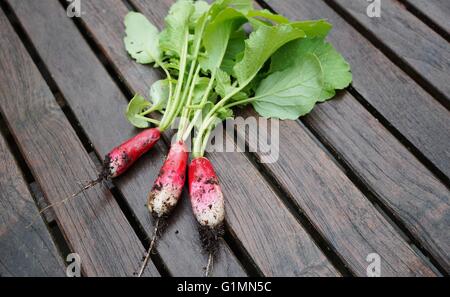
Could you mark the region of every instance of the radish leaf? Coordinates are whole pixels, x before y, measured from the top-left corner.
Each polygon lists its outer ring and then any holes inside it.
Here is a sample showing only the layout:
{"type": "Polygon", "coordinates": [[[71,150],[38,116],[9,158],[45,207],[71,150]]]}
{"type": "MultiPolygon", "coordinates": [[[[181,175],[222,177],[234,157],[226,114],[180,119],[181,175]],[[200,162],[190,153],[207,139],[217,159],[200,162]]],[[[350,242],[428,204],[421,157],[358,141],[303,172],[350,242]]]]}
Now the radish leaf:
{"type": "Polygon", "coordinates": [[[153,104],[153,108],[156,110],[162,111],[165,107],[169,98],[169,82],[166,78],[165,80],[159,80],[152,84],[151,88],[150,89],[150,98],[153,104]]]}
{"type": "Polygon", "coordinates": [[[345,60],[340,53],[338,53],[330,43],[325,42],[323,38],[307,38],[287,44],[272,56],[271,72],[279,71],[295,63],[308,53],[312,53],[317,56],[321,64],[322,69],[324,73],[324,88],[320,97],[320,101],[324,101],[335,96],[335,90],[345,89],[352,82],[352,75],[349,64],[345,60]]]}
{"type": "Polygon", "coordinates": [[[138,128],[145,128],[149,127],[149,123],[142,118],[142,117],[138,115],[144,111],[144,110],[150,106],[151,106],[151,103],[144,99],[145,98],[138,94],[136,94],[132,100],[130,102],[126,110],[126,116],[129,122],[138,128]]]}
{"type": "Polygon", "coordinates": [[[313,53],[302,56],[299,62],[282,71],[275,72],[263,80],[256,91],[255,98],[253,105],[256,111],[262,116],[270,118],[289,119],[294,120],[301,116],[310,112],[318,100],[323,87],[323,75],[319,60],[313,53]]]}
{"type": "Polygon", "coordinates": [[[278,25],[276,26],[260,26],[257,30],[253,32],[245,42],[245,50],[242,60],[234,66],[234,71],[240,86],[242,88],[252,81],[259,71],[274,52],[287,43],[291,41],[305,36],[305,34],[302,30],[294,28],[289,25],[278,25]]]}
{"type": "Polygon", "coordinates": [[[152,24],[151,24],[145,16],[139,13],[133,12],[129,12],[125,18],[126,34],[124,41],[126,49],[131,56],[139,63],[146,64],[152,63],[160,60],[161,54],[159,47],[158,36],[158,29],[152,24]]]}
{"type": "Polygon", "coordinates": [[[232,33],[242,26],[246,21],[245,16],[241,13],[233,8],[226,8],[217,14],[212,22],[207,25],[203,38],[203,43],[205,47],[207,55],[200,60],[203,69],[212,71],[220,67],[228,46],[228,42],[232,33]]]}
{"type": "Polygon", "coordinates": [[[308,38],[311,37],[326,37],[331,29],[332,29],[332,25],[326,21],[324,20],[314,20],[312,21],[302,21],[292,22],[291,25],[292,26],[299,29],[303,30],[308,38]]]}
{"type": "Polygon", "coordinates": [[[184,0],[179,0],[171,6],[168,16],[165,19],[166,28],[160,33],[160,37],[159,41],[161,49],[171,55],[175,54],[176,56],[181,57],[182,49],[184,45],[185,36],[186,32],[189,32],[189,22],[192,15],[194,11],[194,5],[192,1],[184,0]]]}

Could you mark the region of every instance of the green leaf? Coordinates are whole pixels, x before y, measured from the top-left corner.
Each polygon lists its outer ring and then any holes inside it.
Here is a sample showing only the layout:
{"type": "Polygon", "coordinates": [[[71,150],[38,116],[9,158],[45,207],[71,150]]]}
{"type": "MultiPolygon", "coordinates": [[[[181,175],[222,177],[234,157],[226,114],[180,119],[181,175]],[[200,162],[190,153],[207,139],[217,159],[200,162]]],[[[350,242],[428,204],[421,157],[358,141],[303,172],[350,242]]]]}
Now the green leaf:
{"type": "Polygon", "coordinates": [[[217,111],[216,115],[219,119],[223,121],[223,120],[232,119],[234,115],[233,110],[229,108],[222,107],[217,111]]]}
{"type": "Polygon", "coordinates": [[[152,84],[151,88],[150,89],[150,98],[153,104],[153,108],[156,110],[162,111],[166,106],[169,98],[170,88],[169,81],[166,79],[162,80],[159,80],[152,84]]]}
{"type": "Polygon", "coordinates": [[[329,43],[325,42],[323,38],[307,38],[290,43],[283,47],[276,53],[272,56],[271,72],[279,71],[284,69],[295,63],[307,54],[310,53],[315,54],[319,59],[324,75],[324,88],[320,97],[320,101],[324,101],[335,96],[335,90],[345,89],[352,82],[352,75],[349,64],[345,60],[340,53],[336,51],[334,47],[329,43]]]}
{"type": "Polygon", "coordinates": [[[165,23],[166,27],[160,34],[160,46],[164,51],[170,55],[174,54],[179,57],[181,56],[182,49],[184,45],[185,38],[185,34],[189,31],[189,22],[191,17],[195,10],[193,2],[188,0],[179,0],[170,7],[169,13],[165,19],[165,23]]]}
{"type": "Polygon", "coordinates": [[[202,99],[207,88],[209,84],[210,79],[206,77],[202,77],[198,79],[195,87],[194,88],[193,98],[192,101],[192,105],[195,105],[200,104],[201,100],[202,99]]]}
{"type": "Polygon", "coordinates": [[[218,71],[217,69],[215,90],[217,94],[223,98],[224,97],[228,94],[233,92],[236,88],[231,85],[231,79],[229,75],[226,72],[219,69],[218,71]]]}
{"type": "MultiPolygon", "coordinates": [[[[207,13],[210,7],[210,5],[205,1],[203,1],[199,0],[194,2],[194,11],[191,16],[190,23],[192,24],[196,24],[200,18],[201,17],[206,13],[207,13]]],[[[195,27],[195,26],[196,25],[192,26],[195,27]]]]}
{"type": "Polygon", "coordinates": [[[248,12],[247,15],[249,17],[259,17],[276,22],[277,23],[285,24],[289,23],[289,19],[281,15],[275,14],[266,9],[262,9],[264,10],[253,10],[248,12]]]}
{"type": "Polygon", "coordinates": [[[200,59],[200,62],[204,70],[214,71],[215,69],[219,68],[222,63],[225,54],[228,47],[228,44],[231,34],[244,24],[246,20],[245,16],[234,8],[227,8],[219,12],[211,22],[206,26],[203,38],[203,44],[206,50],[206,56],[200,59]]]}
{"type": "Polygon", "coordinates": [[[125,18],[126,36],[124,39],[125,46],[127,51],[138,63],[147,64],[160,60],[161,54],[159,47],[158,34],[157,28],[152,24],[151,24],[145,16],[139,13],[133,12],[129,12],[125,18]]]}
{"type": "Polygon", "coordinates": [[[253,2],[253,0],[218,0],[220,1],[215,1],[219,4],[223,4],[234,8],[239,11],[243,13],[247,13],[249,11],[254,9],[253,2]]]}
{"type": "Polygon", "coordinates": [[[234,72],[241,87],[242,87],[250,83],[274,52],[275,53],[282,46],[291,41],[305,36],[305,34],[302,30],[294,28],[289,25],[283,25],[271,26],[262,26],[252,33],[249,38],[245,41],[245,48],[244,55],[241,61],[235,65],[234,72]]]}
{"type": "Polygon", "coordinates": [[[300,21],[291,23],[292,26],[299,29],[303,30],[308,38],[315,37],[321,37],[325,38],[328,34],[332,28],[331,24],[324,20],[314,20],[310,21],[300,21]]]}
{"type": "Polygon", "coordinates": [[[138,128],[145,128],[149,127],[149,123],[143,119],[142,118],[139,114],[143,112],[144,110],[150,106],[151,106],[151,103],[144,99],[145,98],[138,94],[136,94],[132,100],[129,103],[126,110],[126,117],[131,124],[138,128]]]}
{"type": "Polygon", "coordinates": [[[270,75],[261,82],[255,94],[255,101],[252,102],[255,109],[261,116],[270,118],[289,119],[294,120],[310,112],[318,100],[322,90],[323,84],[323,75],[319,60],[314,54],[308,54],[303,56],[299,62],[282,71],[276,72],[270,75]]]}
{"type": "Polygon", "coordinates": [[[262,10],[252,10],[247,13],[247,17],[252,18],[267,20],[272,21],[276,23],[283,24],[287,24],[289,23],[289,19],[281,15],[275,14],[269,11],[269,10],[264,9],[262,10]]]}
{"type": "Polygon", "coordinates": [[[244,30],[240,29],[240,30],[233,32],[228,43],[228,47],[227,48],[223,59],[220,68],[224,71],[228,73],[229,75],[233,75],[233,68],[237,62],[239,62],[243,56],[245,48],[245,42],[247,35],[244,30]]]}

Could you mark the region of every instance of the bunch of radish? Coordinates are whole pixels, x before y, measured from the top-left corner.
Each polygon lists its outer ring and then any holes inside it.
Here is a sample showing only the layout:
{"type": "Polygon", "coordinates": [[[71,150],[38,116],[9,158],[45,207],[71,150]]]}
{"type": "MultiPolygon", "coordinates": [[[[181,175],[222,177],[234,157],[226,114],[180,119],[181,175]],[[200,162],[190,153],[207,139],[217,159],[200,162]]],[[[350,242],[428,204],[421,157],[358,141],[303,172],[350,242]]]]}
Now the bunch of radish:
{"type": "MultiPolygon", "coordinates": [[[[160,32],[142,13],[130,12],[125,19],[126,33],[125,46],[131,57],[141,64],[151,64],[162,69],[167,77],[154,83],[149,92],[149,100],[138,94],[129,103],[126,115],[129,121],[138,128],[148,128],[150,124],[157,124],[162,131],[172,124],[176,117],[180,118],[176,142],[172,146],[148,197],[148,206],[159,227],[160,220],[168,217],[180,198],[185,181],[189,153],[185,142],[194,134],[192,157],[188,170],[188,186],[193,213],[199,224],[202,243],[209,256],[207,275],[216,249],[217,241],[222,234],[225,217],[224,196],[212,164],[204,155],[211,133],[220,122],[233,117],[233,107],[251,104],[262,117],[294,120],[310,112],[316,103],[331,99],[335,94],[335,90],[345,88],[351,83],[352,77],[348,63],[325,39],[332,26],[324,20],[306,21],[293,21],[269,11],[255,9],[251,0],[218,0],[210,4],[204,1],[180,0],[173,4],[165,21],[165,28],[160,32]],[[156,111],[163,113],[162,121],[157,121],[149,116],[156,111]]],[[[143,271],[154,243],[158,227],[156,227],[151,246],[139,274],[143,271]]]]}
{"type": "Polygon", "coordinates": [[[343,57],[325,39],[333,26],[324,20],[302,21],[293,21],[267,10],[254,9],[252,0],[217,0],[210,4],[204,1],[178,0],[171,8],[165,20],[165,28],[160,32],[142,13],[130,12],[125,18],[125,47],[130,56],[139,64],[152,64],[163,71],[166,77],[153,83],[149,91],[149,100],[137,93],[126,108],[126,117],[132,125],[145,130],[111,151],[105,158],[104,167],[98,178],[83,187],[83,191],[108,178],[115,178],[121,175],[143,154],[152,148],[166,130],[179,118],[178,131],[164,163],[148,195],[148,208],[155,220],[154,234],[138,275],[142,275],[155,244],[159,228],[169,216],[179,200],[185,184],[187,171],[189,193],[193,214],[198,222],[202,244],[209,256],[205,275],[209,274],[219,239],[222,235],[225,216],[225,205],[224,196],[212,164],[204,155],[212,132],[224,120],[233,118],[233,108],[251,105],[261,117],[294,120],[309,113],[317,103],[323,102],[334,97],[336,91],[347,87],[353,81],[350,67],[343,57]],[[185,143],[194,134],[191,160],[189,165],[189,149],[185,143]],[[163,114],[160,120],[151,117],[157,112],[163,114]]]}

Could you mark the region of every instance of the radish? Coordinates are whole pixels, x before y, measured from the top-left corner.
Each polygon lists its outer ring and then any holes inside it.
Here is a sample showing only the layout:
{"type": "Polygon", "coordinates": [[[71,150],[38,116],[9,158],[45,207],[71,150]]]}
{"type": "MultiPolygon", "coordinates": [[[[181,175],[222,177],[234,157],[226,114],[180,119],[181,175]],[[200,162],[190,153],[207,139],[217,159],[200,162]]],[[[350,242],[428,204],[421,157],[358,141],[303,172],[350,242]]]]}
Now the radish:
{"type": "Polygon", "coordinates": [[[81,190],[73,194],[69,197],[58,202],[50,205],[42,209],[39,213],[40,214],[49,209],[64,203],[101,182],[107,179],[116,178],[122,174],[140,157],[151,149],[160,138],[161,133],[159,128],[150,128],[141,132],[115,148],[105,156],[103,163],[103,169],[99,174],[97,179],[90,181],[85,185],[83,186],[81,190]]]}
{"type": "Polygon", "coordinates": [[[186,177],[186,171],[188,156],[188,150],[183,141],[179,141],[172,146],[150,193],[148,197],[148,206],[149,210],[156,219],[162,218],[168,216],[177,203],[183,189],[186,177]]]}
{"type": "Polygon", "coordinates": [[[117,177],[124,173],[133,163],[145,153],[151,149],[160,138],[161,133],[158,128],[150,128],[152,129],[147,129],[133,137],[119,146],[115,148],[109,153],[105,157],[103,165],[103,169],[99,176],[100,180],[117,177]]]}
{"type": "Polygon", "coordinates": [[[142,265],[137,275],[140,277],[144,270],[150,257],[152,249],[153,249],[161,222],[167,218],[176,205],[182,193],[186,178],[186,170],[189,153],[184,141],[179,141],[171,146],[168,155],[148,196],[148,208],[150,212],[155,219],[155,226],[150,246],[146,254],[142,265]]]}
{"type": "Polygon", "coordinates": [[[224,197],[215,172],[211,163],[206,157],[199,157],[192,160],[189,166],[188,179],[190,199],[194,215],[200,225],[199,231],[203,247],[209,254],[208,264],[206,270],[206,275],[208,277],[214,254],[217,248],[218,239],[223,235],[223,225],[225,217],[224,197]]]}

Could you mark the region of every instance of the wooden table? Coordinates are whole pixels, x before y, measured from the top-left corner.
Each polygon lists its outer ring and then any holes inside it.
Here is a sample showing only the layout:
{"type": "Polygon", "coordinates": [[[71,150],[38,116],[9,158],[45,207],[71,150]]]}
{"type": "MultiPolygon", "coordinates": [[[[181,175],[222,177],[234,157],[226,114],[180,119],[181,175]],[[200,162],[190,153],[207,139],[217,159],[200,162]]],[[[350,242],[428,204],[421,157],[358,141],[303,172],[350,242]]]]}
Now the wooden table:
{"type": "MultiPolygon", "coordinates": [[[[450,59],[449,32],[450,2],[445,0],[382,0],[380,19],[366,16],[367,0],[286,0],[269,2],[270,8],[293,19],[327,18],[335,27],[329,39],[352,65],[354,83],[334,100],[320,105],[309,115],[299,120],[280,122],[279,161],[269,164],[260,163],[261,153],[212,153],[208,155],[218,172],[227,203],[226,231],[212,274],[216,276],[366,276],[368,266],[379,256],[382,276],[438,276],[450,273],[450,99],[450,59]]],[[[85,276],[130,276],[138,269],[154,225],[145,205],[147,194],[167,152],[168,137],[162,141],[123,177],[85,192],[78,198],[39,216],[39,210],[49,203],[55,203],[77,191],[80,183],[96,176],[99,161],[110,149],[136,133],[122,113],[134,92],[146,94],[150,85],[162,75],[155,69],[133,63],[124,50],[122,39],[124,34],[123,19],[129,10],[139,10],[161,28],[171,0],[150,1],[138,0],[81,0],[82,17],[68,18],[64,0],[2,0],[0,14],[0,220],[0,276],[66,276],[67,254],[76,252],[81,258],[81,273],[85,276]]],[[[144,275],[201,276],[207,259],[201,248],[188,200],[185,193],[162,237],[144,275]]],[[[255,115],[250,109],[241,115],[255,115]]],[[[238,138],[247,136],[238,130],[238,138]]]]}

